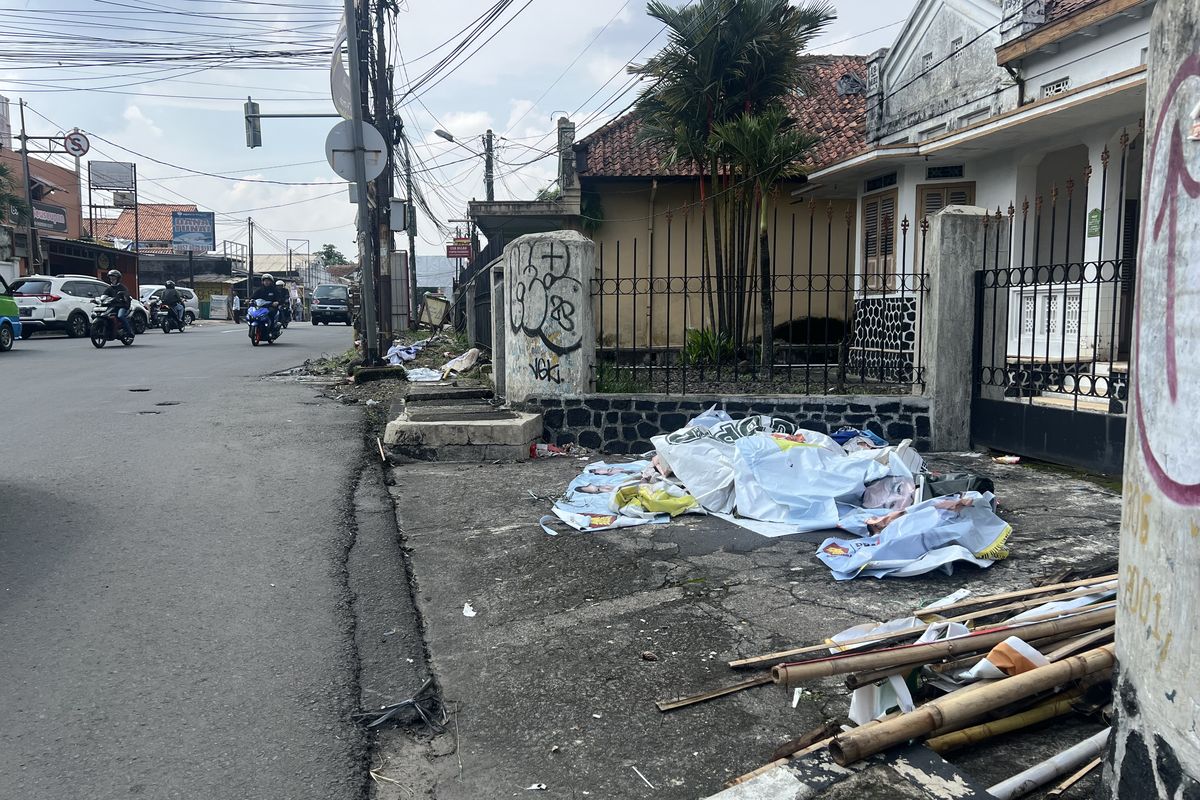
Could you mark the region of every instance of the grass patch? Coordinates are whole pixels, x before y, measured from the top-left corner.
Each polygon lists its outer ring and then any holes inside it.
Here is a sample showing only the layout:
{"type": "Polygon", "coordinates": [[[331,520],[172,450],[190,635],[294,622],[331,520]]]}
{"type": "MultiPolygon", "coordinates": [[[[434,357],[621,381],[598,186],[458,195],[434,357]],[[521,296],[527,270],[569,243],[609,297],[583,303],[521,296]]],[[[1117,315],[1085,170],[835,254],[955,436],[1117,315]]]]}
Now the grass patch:
{"type": "Polygon", "coordinates": [[[596,390],[600,393],[633,394],[643,394],[650,391],[650,383],[642,376],[637,375],[633,368],[622,368],[607,362],[600,362],[597,366],[596,390]]]}

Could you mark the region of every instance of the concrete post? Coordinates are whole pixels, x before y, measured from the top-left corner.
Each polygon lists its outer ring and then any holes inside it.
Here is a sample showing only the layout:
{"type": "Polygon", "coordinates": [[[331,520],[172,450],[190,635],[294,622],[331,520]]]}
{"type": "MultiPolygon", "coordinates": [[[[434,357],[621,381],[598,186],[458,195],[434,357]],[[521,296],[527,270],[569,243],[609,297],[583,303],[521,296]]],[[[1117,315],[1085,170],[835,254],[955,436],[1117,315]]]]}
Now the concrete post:
{"type": "Polygon", "coordinates": [[[1188,433],[1200,416],[1200,269],[1200,32],[1200,9],[1193,0],[1160,0],[1154,12],[1150,39],[1142,225],[1134,322],[1133,390],[1129,410],[1120,555],[1121,587],[1117,623],[1118,685],[1117,716],[1102,796],[1117,798],[1189,798],[1200,796],[1200,695],[1196,678],[1200,655],[1200,608],[1195,599],[1200,576],[1200,460],[1188,433]]]}
{"type": "Polygon", "coordinates": [[[595,363],[595,336],[591,298],[591,283],[596,267],[596,246],[591,240],[572,230],[522,236],[507,246],[504,252],[504,307],[496,310],[506,315],[508,329],[504,344],[505,360],[505,397],[510,402],[521,402],[533,396],[573,395],[590,392],[593,387],[595,363]]]}
{"type": "MultiPolygon", "coordinates": [[[[931,449],[935,451],[964,450],[970,447],[970,419],[972,388],[978,377],[972,373],[972,350],[975,328],[975,273],[986,264],[990,268],[1009,263],[1009,221],[1007,217],[982,224],[987,209],[967,206],[949,206],[929,219],[925,260],[929,291],[924,301],[921,351],[925,378],[925,392],[931,403],[931,449]],[[999,253],[994,249],[998,234],[1000,243],[999,253]]],[[[1001,348],[1005,345],[1003,322],[1007,317],[1007,305],[994,311],[998,329],[995,340],[1001,348]]],[[[993,343],[993,337],[985,336],[985,347],[993,343]]],[[[984,312],[990,318],[993,313],[990,306],[984,312]]]]}

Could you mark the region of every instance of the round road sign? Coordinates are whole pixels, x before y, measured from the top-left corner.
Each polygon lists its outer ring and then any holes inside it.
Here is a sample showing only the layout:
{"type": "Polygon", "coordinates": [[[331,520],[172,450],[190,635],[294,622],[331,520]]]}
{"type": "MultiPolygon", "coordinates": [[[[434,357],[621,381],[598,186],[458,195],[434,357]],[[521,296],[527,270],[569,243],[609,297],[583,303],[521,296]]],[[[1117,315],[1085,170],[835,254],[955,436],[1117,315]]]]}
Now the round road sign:
{"type": "MultiPolygon", "coordinates": [[[[327,159],[336,174],[348,181],[356,181],[354,157],[353,123],[347,119],[335,125],[328,135],[325,146],[327,159]]],[[[386,166],[388,155],[384,139],[377,129],[369,123],[363,122],[362,127],[364,147],[365,179],[371,180],[378,176],[386,166]]]]}
{"type": "Polygon", "coordinates": [[[64,137],[64,147],[68,155],[76,157],[81,157],[87,154],[90,149],[90,142],[87,136],[83,132],[75,131],[68,134],[64,137]]]}

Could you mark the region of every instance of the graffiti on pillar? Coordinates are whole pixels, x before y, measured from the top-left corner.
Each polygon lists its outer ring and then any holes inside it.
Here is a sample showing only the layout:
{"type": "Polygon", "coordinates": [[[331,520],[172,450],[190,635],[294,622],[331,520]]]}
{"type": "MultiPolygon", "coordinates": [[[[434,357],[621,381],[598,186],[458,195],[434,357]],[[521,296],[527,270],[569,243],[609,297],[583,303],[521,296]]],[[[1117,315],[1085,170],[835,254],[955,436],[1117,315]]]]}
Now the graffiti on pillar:
{"type": "Polygon", "coordinates": [[[1200,506],[1200,460],[1192,456],[1193,448],[1162,445],[1184,434],[1200,414],[1200,361],[1190,356],[1200,339],[1200,303],[1188,301],[1200,295],[1200,146],[1190,138],[1193,111],[1200,103],[1200,53],[1186,58],[1164,94],[1147,152],[1145,198],[1146,229],[1141,240],[1136,321],[1138,339],[1137,424],[1140,450],[1148,471],[1163,494],[1180,505],[1200,506]],[[1147,268],[1161,263],[1162,269],[1147,268]]]}
{"type": "Polygon", "coordinates": [[[563,381],[560,362],[557,358],[548,358],[536,357],[529,366],[535,380],[548,382],[560,385],[563,381]]]}
{"type": "Polygon", "coordinates": [[[559,243],[538,241],[531,244],[517,244],[516,273],[513,277],[512,297],[509,306],[511,332],[540,340],[551,352],[561,356],[582,348],[582,332],[578,319],[579,310],[588,299],[579,280],[569,275],[571,264],[571,251],[559,243]]]}

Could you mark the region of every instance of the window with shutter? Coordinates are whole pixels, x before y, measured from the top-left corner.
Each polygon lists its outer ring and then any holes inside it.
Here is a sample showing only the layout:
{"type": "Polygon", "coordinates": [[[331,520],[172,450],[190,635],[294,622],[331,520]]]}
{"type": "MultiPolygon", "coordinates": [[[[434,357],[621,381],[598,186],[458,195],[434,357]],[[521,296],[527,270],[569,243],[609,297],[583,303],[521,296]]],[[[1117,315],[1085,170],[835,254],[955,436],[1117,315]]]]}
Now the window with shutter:
{"type": "MultiPolygon", "coordinates": [[[[930,217],[950,205],[973,205],[975,200],[975,183],[968,183],[933,185],[918,185],[915,229],[919,232],[921,219],[930,217]]],[[[921,237],[917,234],[914,238],[914,259],[912,263],[919,269],[921,252],[921,237]]]]}
{"type": "Polygon", "coordinates": [[[862,208],[865,276],[865,289],[869,291],[886,291],[893,283],[896,242],[896,214],[897,196],[894,191],[864,198],[862,208]]]}

